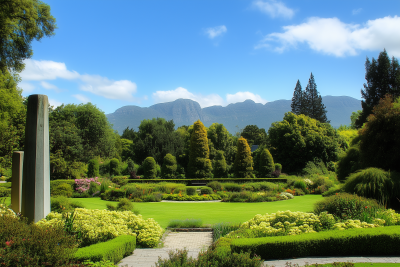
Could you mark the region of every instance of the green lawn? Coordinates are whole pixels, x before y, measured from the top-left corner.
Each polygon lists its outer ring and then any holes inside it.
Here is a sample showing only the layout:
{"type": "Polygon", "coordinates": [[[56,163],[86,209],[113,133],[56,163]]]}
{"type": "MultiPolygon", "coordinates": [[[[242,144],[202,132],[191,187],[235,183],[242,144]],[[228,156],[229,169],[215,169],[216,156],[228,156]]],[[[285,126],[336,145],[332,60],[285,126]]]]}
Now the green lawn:
{"type": "MultiPolygon", "coordinates": [[[[139,210],[144,219],[153,218],[164,228],[168,225],[169,221],[173,219],[202,219],[204,224],[211,224],[221,222],[243,222],[248,220],[258,214],[272,213],[278,211],[286,211],[286,210],[307,212],[312,211],[314,203],[322,199],[322,195],[307,195],[296,197],[290,200],[272,202],[250,203],[238,203],[216,202],[194,203],[179,203],[157,202],[148,202],[134,203],[135,209],[139,210]]],[[[99,198],[87,198],[83,199],[76,199],[89,209],[106,209],[106,203],[114,203],[116,202],[104,201],[99,198]]]]}

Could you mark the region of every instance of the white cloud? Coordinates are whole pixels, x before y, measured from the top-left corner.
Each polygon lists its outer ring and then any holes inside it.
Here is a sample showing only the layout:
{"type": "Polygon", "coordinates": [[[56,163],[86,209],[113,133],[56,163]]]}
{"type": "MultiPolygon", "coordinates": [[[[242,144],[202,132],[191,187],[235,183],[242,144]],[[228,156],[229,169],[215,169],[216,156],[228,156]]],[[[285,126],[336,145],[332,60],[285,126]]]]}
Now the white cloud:
{"type": "Polygon", "coordinates": [[[223,33],[227,32],[227,29],[225,25],[220,25],[222,26],[218,26],[205,29],[205,34],[211,39],[212,39],[223,34],[223,33]]]}
{"type": "Polygon", "coordinates": [[[226,100],[228,104],[233,103],[242,102],[248,99],[252,100],[257,103],[261,103],[264,104],[268,102],[266,100],[261,98],[262,97],[257,94],[254,94],[250,92],[246,91],[247,92],[238,92],[234,94],[227,94],[226,96],[226,100]]]}
{"type": "Polygon", "coordinates": [[[362,26],[355,24],[347,24],[342,22],[337,18],[324,18],[314,17],[310,18],[304,23],[297,25],[283,26],[284,33],[272,33],[267,35],[255,48],[272,48],[271,42],[277,42],[279,45],[272,49],[278,52],[283,52],[291,47],[295,47],[300,43],[305,43],[312,49],[322,53],[339,57],[350,55],[357,55],[360,50],[375,50],[382,51],[385,47],[390,56],[400,57],[400,36],[397,31],[400,27],[400,17],[387,17],[368,21],[362,26]]]}
{"type": "Polygon", "coordinates": [[[122,80],[116,81],[97,75],[80,74],[77,72],[68,70],[65,63],[50,61],[40,61],[29,59],[25,61],[25,69],[20,75],[23,81],[28,81],[32,80],[41,81],[41,85],[46,89],[60,90],[54,85],[45,81],[48,80],[63,79],[81,81],[80,89],[109,99],[118,99],[130,101],[134,100],[133,94],[136,93],[137,88],[136,84],[128,80],[122,80]]]}
{"type": "Polygon", "coordinates": [[[35,86],[33,84],[25,82],[21,82],[18,84],[18,88],[19,86],[23,91],[25,93],[32,92],[35,88],[35,86]]]}
{"type": "Polygon", "coordinates": [[[362,10],[362,8],[357,8],[359,9],[353,9],[352,12],[353,15],[359,14],[362,10]]]}
{"type": "Polygon", "coordinates": [[[41,81],[40,83],[42,87],[48,90],[55,90],[56,92],[60,92],[61,90],[56,86],[45,81],[41,81]]]}
{"type": "Polygon", "coordinates": [[[44,60],[40,61],[29,59],[24,61],[25,65],[25,69],[21,73],[20,75],[23,80],[53,80],[59,78],[70,80],[73,79],[77,79],[80,75],[76,72],[67,70],[65,63],[44,60]]]}
{"type": "Polygon", "coordinates": [[[71,95],[74,97],[80,101],[80,102],[85,103],[86,103],[90,102],[90,98],[87,97],[81,94],[74,94],[76,95],[71,95]]]}
{"type": "Polygon", "coordinates": [[[258,95],[256,95],[250,92],[238,92],[234,94],[226,94],[226,101],[220,96],[216,94],[212,94],[205,96],[198,94],[194,94],[190,92],[186,89],[181,87],[179,87],[174,90],[164,91],[156,91],[152,96],[156,103],[160,103],[171,102],[177,99],[190,99],[199,103],[202,108],[217,105],[225,106],[231,103],[243,102],[249,98],[257,103],[265,104],[267,101],[263,99],[258,95]]]}
{"type": "Polygon", "coordinates": [[[55,108],[63,104],[61,103],[63,102],[58,101],[54,99],[47,99],[49,100],[49,104],[55,108]]]}
{"type": "Polygon", "coordinates": [[[263,0],[252,1],[252,6],[256,8],[262,12],[268,14],[270,17],[275,18],[275,17],[292,18],[294,15],[294,10],[291,9],[285,6],[285,4],[279,1],[273,0],[261,1],[263,0]]]}

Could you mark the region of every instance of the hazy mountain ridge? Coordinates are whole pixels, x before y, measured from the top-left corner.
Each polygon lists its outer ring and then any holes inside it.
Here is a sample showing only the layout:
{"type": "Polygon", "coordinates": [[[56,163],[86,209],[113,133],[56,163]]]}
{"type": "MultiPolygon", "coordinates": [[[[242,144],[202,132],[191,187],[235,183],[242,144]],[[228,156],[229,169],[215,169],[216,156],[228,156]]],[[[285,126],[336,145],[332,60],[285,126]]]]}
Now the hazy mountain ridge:
{"type": "MultiPolygon", "coordinates": [[[[183,125],[190,125],[199,119],[203,122],[206,127],[210,126],[214,122],[221,123],[233,134],[248,125],[256,125],[260,128],[268,129],[274,121],[281,121],[285,112],[291,111],[291,100],[278,100],[262,104],[249,100],[232,104],[225,107],[219,106],[212,106],[204,108],[200,107],[199,103],[188,99],[178,99],[172,102],[162,103],[153,105],[149,107],[125,106],[118,109],[113,113],[106,115],[113,128],[121,134],[126,127],[132,128],[138,131],[138,127],[143,119],[162,118],[174,121],[176,128],[183,125]]],[[[345,96],[326,96],[322,98],[327,110],[327,116],[330,121],[332,126],[337,127],[342,124],[346,125],[350,123],[350,116],[352,112],[361,109],[361,101],[351,97],[345,96]]]]}

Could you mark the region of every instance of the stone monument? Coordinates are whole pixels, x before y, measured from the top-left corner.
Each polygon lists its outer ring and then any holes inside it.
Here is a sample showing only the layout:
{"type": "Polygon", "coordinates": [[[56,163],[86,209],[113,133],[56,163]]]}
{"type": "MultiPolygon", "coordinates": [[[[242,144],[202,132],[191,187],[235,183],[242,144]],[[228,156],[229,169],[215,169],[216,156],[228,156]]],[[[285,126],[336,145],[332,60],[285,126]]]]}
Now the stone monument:
{"type": "Polygon", "coordinates": [[[48,97],[45,95],[30,95],[28,100],[25,135],[25,143],[23,167],[22,192],[21,205],[21,212],[24,217],[27,217],[29,222],[36,222],[46,217],[47,214],[50,213],[50,162],[49,139],[48,97]]]}

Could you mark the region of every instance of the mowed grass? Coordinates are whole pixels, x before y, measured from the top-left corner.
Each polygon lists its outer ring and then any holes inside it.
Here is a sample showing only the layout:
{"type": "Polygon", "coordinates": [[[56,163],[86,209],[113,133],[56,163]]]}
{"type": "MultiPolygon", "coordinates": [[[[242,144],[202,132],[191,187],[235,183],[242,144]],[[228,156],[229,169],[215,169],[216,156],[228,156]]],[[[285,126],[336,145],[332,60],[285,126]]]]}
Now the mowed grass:
{"type": "MultiPolygon", "coordinates": [[[[139,210],[144,219],[151,218],[155,219],[165,229],[171,220],[178,219],[182,220],[189,219],[201,219],[204,224],[212,224],[222,222],[230,222],[237,223],[244,222],[252,218],[257,214],[273,213],[279,211],[284,211],[288,210],[293,211],[312,212],[314,203],[322,199],[322,195],[308,195],[304,196],[299,196],[289,200],[272,202],[250,203],[209,202],[197,203],[161,202],[139,202],[133,203],[135,208],[139,210]]],[[[106,209],[106,203],[116,203],[109,201],[104,201],[99,198],[86,198],[82,199],[73,199],[80,201],[87,209],[106,209]]]]}

